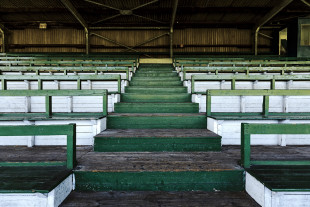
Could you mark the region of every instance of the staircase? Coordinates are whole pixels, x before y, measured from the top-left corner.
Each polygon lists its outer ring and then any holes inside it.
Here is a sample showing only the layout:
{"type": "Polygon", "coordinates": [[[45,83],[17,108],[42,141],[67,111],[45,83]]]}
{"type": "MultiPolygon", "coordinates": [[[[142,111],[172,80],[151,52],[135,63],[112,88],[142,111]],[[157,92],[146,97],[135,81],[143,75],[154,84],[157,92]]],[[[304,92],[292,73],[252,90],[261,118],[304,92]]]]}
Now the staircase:
{"type": "Polygon", "coordinates": [[[191,94],[188,93],[176,71],[174,71],[172,65],[160,64],[145,64],[140,66],[139,70],[132,79],[129,86],[125,89],[126,93],[121,94],[121,103],[115,104],[115,113],[108,115],[107,130],[95,137],[95,151],[101,152],[110,151],[195,151],[221,150],[221,137],[211,132],[206,129],[206,116],[199,113],[199,105],[196,103],[191,103],[191,94]]]}
{"type": "Polygon", "coordinates": [[[220,160],[221,152],[214,153],[209,151],[221,151],[221,137],[206,129],[207,125],[205,114],[199,113],[199,105],[191,102],[191,96],[183,85],[177,73],[170,64],[140,64],[139,68],[129,85],[121,96],[121,102],[115,105],[115,112],[108,115],[107,120],[107,129],[95,136],[94,151],[88,154],[80,161],[81,165],[75,171],[77,191],[188,191],[195,190],[212,191],[216,190],[233,191],[244,191],[243,169],[229,164],[224,166],[219,161],[213,161],[213,156],[220,160]]]}

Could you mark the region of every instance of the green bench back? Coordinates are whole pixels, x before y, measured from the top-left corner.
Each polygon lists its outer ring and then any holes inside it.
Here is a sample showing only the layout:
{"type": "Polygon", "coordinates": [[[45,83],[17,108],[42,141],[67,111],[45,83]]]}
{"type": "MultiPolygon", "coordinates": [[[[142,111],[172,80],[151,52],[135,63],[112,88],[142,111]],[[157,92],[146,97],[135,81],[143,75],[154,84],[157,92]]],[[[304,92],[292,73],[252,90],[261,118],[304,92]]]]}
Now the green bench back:
{"type": "MultiPolygon", "coordinates": [[[[206,115],[209,116],[215,115],[220,113],[212,113],[211,110],[211,97],[214,96],[263,96],[262,113],[263,116],[267,117],[270,115],[269,110],[269,96],[310,96],[310,90],[207,90],[206,93],[206,115]]],[[[305,115],[308,113],[301,113],[305,115]]],[[[279,113],[274,113],[277,114],[281,114],[279,113]]]]}
{"type": "MultiPolygon", "coordinates": [[[[270,81],[270,89],[275,89],[276,80],[277,81],[287,81],[291,80],[298,81],[309,81],[310,79],[310,75],[195,75],[191,76],[191,89],[192,93],[197,93],[195,90],[195,81],[223,81],[223,80],[227,81],[231,81],[231,89],[234,90],[236,89],[236,81],[270,81]]],[[[203,94],[205,93],[203,92],[198,92],[203,94]]]]}
{"type": "Polygon", "coordinates": [[[310,124],[254,124],[242,123],[241,126],[241,163],[244,168],[248,168],[252,165],[306,165],[310,166],[310,160],[302,161],[273,161],[269,160],[261,161],[258,160],[254,161],[251,160],[250,139],[252,134],[310,134],[310,124]]]}
{"type": "Polygon", "coordinates": [[[52,81],[56,80],[61,81],[76,81],[77,83],[77,89],[79,90],[83,89],[81,87],[81,81],[89,80],[94,81],[116,81],[118,82],[117,86],[117,91],[115,92],[110,91],[109,93],[121,93],[121,76],[119,75],[67,75],[51,75],[47,76],[33,75],[0,75],[0,79],[2,84],[2,90],[7,90],[7,82],[10,81],[22,81],[26,80],[31,81],[37,81],[38,83],[38,90],[43,90],[43,81],[52,81]]]}
{"type": "MultiPolygon", "coordinates": [[[[44,96],[45,98],[45,113],[41,114],[42,113],[27,113],[33,116],[40,115],[45,115],[46,118],[49,118],[53,116],[52,107],[52,97],[55,96],[101,96],[103,100],[103,106],[102,104],[103,112],[99,114],[103,117],[107,116],[108,104],[108,91],[106,90],[0,90],[0,96],[44,96]]],[[[9,113],[7,114],[1,113],[0,116],[14,116],[19,115],[16,113],[9,113]]],[[[71,116],[75,114],[76,113],[66,113],[71,116]]]]}
{"type": "Polygon", "coordinates": [[[70,124],[68,125],[34,125],[12,126],[0,126],[0,136],[37,136],[63,135],[67,136],[67,158],[66,162],[47,161],[45,162],[0,162],[0,166],[60,166],[65,165],[68,169],[72,169],[77,165],[76,156],[76,124],[70,124]]]}

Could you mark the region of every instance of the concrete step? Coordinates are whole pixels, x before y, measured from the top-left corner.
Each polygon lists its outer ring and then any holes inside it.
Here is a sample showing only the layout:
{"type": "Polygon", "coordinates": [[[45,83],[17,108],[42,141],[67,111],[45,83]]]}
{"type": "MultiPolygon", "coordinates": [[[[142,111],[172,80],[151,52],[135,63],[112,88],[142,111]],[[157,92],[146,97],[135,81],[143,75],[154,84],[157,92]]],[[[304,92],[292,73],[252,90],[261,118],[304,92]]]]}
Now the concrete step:
{"type": "Polygon", "coordinates": [[[168,86],[170,87],[164,86],[160,87],[152,86],[147,86],[149,87],[143,86],[128,86],[130,87],[125,87],[125,92],[128,93],[132,93],[149,94],[162,94],[179,93],[187,93],[187,88],[182,86],[173,86],[175,87],[168,86]]]}
{"type": "Polygon", "coordinates": [[[113,113],[108,115],[107,122],[107,129],[206,129],[207,125],[206,118],[205,114],[193,113],[161,113],[144,114],[132,113],[113,113]]]}
{"type": "Polygon", "coordinates": [[[121,152],[125,151],[138,152],[138,151],[142,152],[149,151],[147,152],[164,151],[217,151],[221,150],[221,137],[214,133],[206,129],[108,129],[95,136],[94,151],[99,152],[121,152]]]}
{"type": "Polygon", "coordinates": [[[121,103],[117,103],[114,105],[114,109],[115,113],[198,113],[199,111],[199,104],[197,103],[129,103],[119,102],[121,103]]]}
{"type": "Polygon", "coordinates": [[[132,103],[141,102],[149,102],[158,103],[167,102],[172,103],[187,102],[191,102],[191,94],[184,93],[180,94],[156,94],[152,95],[148,94],[128,93],[129,94],[126,93],[122,94],[121,95],[121,102],[128,102],[132,103]]]}

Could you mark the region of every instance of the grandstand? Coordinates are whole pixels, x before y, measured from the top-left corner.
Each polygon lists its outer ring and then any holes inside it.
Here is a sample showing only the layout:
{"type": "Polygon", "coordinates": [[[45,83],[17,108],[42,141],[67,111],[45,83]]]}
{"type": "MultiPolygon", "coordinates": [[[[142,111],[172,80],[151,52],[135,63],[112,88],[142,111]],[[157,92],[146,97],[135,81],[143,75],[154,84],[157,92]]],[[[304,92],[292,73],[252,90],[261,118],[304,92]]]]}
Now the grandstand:
{"type": "Polygon", "coordinates": [[[0,207],[22,206],[26,207],[133,206],[237,206],[290,207],[310,206],[310,0],[133,0],[127,1],[113,0],[0,0],[0,207]]]}

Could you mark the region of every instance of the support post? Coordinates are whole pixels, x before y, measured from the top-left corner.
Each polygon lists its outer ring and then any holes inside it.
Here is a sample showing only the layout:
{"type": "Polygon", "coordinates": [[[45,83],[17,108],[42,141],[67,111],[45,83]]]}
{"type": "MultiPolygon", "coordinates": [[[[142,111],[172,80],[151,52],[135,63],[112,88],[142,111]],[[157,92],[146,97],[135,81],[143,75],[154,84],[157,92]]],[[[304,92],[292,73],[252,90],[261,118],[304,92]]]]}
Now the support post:
{"type": "Polygon", "coordinates": [[[11,32],[5,27],[4,26],[4,25],[0,23],[0,31],[2,38],[1,37],[2,41],[1,45],[2,47],[2,51],[0,52],[5,53],[9,51],[8,42],[8,34],[11,32]]]}
{"type": "Polygon", "coordinates": [[[173,55],[173,28],[170,28],[170,56],[172,59],[173,55]]]}
{"type": "Polygon", "coordinates": [[[258,53],[258,34],[261,27],[269,21],[276,15],[281,11],[289,4],[294,0],[283,0],[282,2],[278,4],[272,9],[263,17],[262,18],[255,26],[255,41],[254,45],[255,52],[254,52],[256,56],[258,53]]]}
{"type": "Polygon", "coordinates": [[[85,49],[87,56],[89,53],[90,48],[89,39],[89,32],[87,28],[83,29],[85,30],[85,37],[86,51],[85,49]]]}
{"type": "Polygon", "coordinates": [[[250,136],[252,136],[248,133],[247,127],[248,129],[248,124],[244,123],[241,123],[241,165],[245,168],[249,168],[250,166],[250,136]]]}
{"type": "Polygon", "coordinates": [[[178,0],[174,0],[172,15],[170,26],[170,57],[173,58],[173,28],[175,20],[177,8],[178,6],[178,0]]]}

